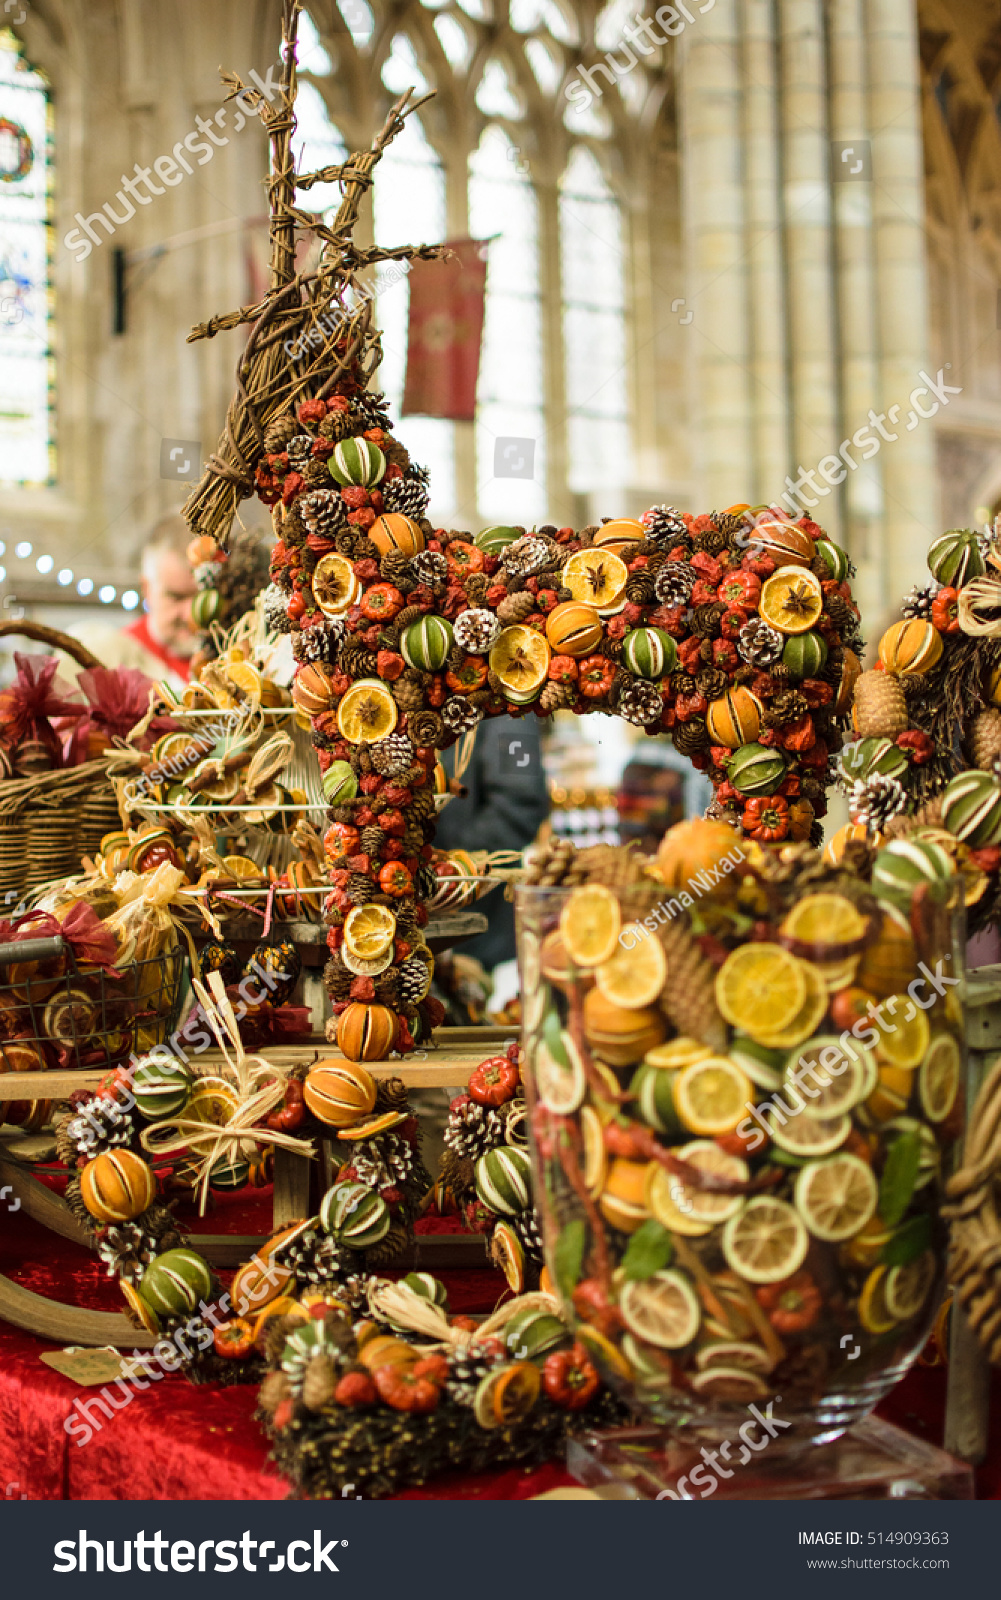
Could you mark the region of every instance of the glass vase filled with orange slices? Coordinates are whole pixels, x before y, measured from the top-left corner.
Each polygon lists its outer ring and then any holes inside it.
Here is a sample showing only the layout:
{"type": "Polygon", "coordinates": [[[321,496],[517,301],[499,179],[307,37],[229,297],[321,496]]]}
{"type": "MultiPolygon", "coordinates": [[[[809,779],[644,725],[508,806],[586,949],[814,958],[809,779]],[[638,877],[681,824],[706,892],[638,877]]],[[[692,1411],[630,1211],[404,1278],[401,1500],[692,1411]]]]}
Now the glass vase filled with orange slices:
{"type": "Polygon", "coordinates": [[[778,1449],[834,1439],[870,1411],[915,1360],[930,1330],[943,1289],[947,1238],[940,1211],[964,1106],[963,956],[965,941],[962,883],[945,851],[905,840],[875,851],[853,842],[836,863],[803,846],[763,847],[717,823],[703,822],[671,830],[654,862],[609,850],[580,853],[569,887],[519,887],[516,900],[523,1001],[526,1084],[548,1273],[594,1363],[644,1420],[710,1437],[733,1439],[750,1406],[772,1408],[778,1449]]]}

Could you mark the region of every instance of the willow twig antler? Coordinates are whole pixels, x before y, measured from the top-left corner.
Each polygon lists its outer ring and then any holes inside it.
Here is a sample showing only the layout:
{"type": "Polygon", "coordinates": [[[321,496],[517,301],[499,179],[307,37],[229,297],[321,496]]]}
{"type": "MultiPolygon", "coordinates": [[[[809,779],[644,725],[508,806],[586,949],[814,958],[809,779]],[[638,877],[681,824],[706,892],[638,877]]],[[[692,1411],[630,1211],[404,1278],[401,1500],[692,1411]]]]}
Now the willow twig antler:
{"type": "Polygon", "coordinates": [[[431,97],[408,90],[396,100],[369,150],[354,153],[344,163],[297,176],[292,149],[297,88],[296,41],[301,0],[283,0],[282,31],[283,75],[275,102],[228,71],[221,74],[231,97],[241,96],[241,105],[260,116],[270,139],[270,288],[259,302],[209,319],[190,330],[188,343],[250,323],[252,328],[236,369],[236,388],[221,437],[201,479],[182,510],[194,533],[207,534],[225,550],[237,506],[254,492],[256,470],[264,455],[266,429],[277,416],[288,413],[301,397],[324,398],[348,375],[363,386],[382,358],[378,334],[372,327],[371,298],[358,280],[359,271],[383,259],[436,259],[448,254],[444,246],[356,247],[352,237],[363,197],[372,184],[372,172],[388,143],[402,130],[405,120],[431,97]],[[343,195],[330,227],[294,204],[296,190],[337,181],[343,195]],[[314,272],[295,271],[296,230],[313,233],[321,242],[320,262],[314,272]]]}

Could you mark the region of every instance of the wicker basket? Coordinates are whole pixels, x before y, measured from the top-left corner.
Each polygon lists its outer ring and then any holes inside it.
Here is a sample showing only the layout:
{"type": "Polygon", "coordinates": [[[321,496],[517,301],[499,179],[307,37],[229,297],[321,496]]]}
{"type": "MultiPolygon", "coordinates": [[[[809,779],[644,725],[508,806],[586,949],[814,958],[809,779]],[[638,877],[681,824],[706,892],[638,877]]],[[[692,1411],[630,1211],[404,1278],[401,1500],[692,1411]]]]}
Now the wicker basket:
{"type": "MultiPolygon", "coordinates": [[[[48,770],[29,777],[0,781],[0,899],[8,909],[25,893],[45,883],[79,872],[83,855],[94,855],[104,834],[121,826],[117,799],[107,773],[115,755],[111,752],[73,768],[48,770]]],[[[75,638],[44,625],[20,620],[0,622],[0,636],[18,635],[64,651],[83,669],[101,665],[100,661],[75,638]]]]}

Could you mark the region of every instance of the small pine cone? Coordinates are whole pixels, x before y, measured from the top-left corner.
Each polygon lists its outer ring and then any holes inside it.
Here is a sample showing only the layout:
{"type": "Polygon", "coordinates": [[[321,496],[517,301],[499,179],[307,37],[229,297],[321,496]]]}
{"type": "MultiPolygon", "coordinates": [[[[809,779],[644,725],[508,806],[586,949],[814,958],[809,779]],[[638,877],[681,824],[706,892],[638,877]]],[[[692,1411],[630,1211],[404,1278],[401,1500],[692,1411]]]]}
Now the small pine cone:
{"type": "Polygon", "coordinates": [[[394,437],[385,441],[382,447],[388,465],[398,465],[405,474],[412,464],[409,453],[403,444],[394,437]]]}
{"type": "Polygon", "coordinates": [[[460,670],[465,662],[467,652],[457,644],[454,644],[446,660],[446,668],[454,673],[460,670]]]}
{"type": "Polygon", "coordinates": [[[347,895],[355,905],[362,905],[368,903],[375,893],[374,881],[364,873],[352,873],[349,877],[345,887],[347,895]]]}
{"type": "Polygon", "coordinates": [[[435,590],[446,585],[448,568],[445,556],[438,552],[422,551],[410,559],[411,569],[419,583],[435,590]]]}
{"type": "Polygon", "coordinates": [[[714,556],[719,554],[729,546],[729,535],[714,527],[710,527],[698,535],[693,542],[695,549],[714,556]]]}
{"type": "Polygon", "coordinates": [[[408,730],[411,737],[417,746],[425,748],[439,748],[445,735],[445,726],[441,717],[437,712],[424,708],[409,717],[408,730]]]}
{"type": "Polygon", "coordinates": [[[501,557],[502,568],[507,573],[524,577],[528,577],[539,572],[549,565],[552,559],[549,541],[532,535],[526,535],[506,547],[501,557]]]}
{"type": "Polygon", "coordinates": [[[401,710],[408,714],[421,711],[425,701],[425,692],[419,681],[409,680],[404,675],[389,687],[396,703],[401,710]]]}
{"type": "Polygon", "coordinates": [[[777,728],[795,720],[809,712],[809,703],[799,691],[791,690],[777,695],[768,705],[762,718],[764,725],[770,728],[777,728]]]}
{"type": "Polygon", "coordinates": [[[781,632],[759,618],[752,618],[742,627],[739,634],[738,647],[741,657],[751,665],[758,667],[767,667],[780,659],[784,648],[785,640],[781,632]]]}
{"type": "Polygon", "coordinates": [[[388,1111],[410,1111],[407,1085],[397,1077],[379,1080],[377,1087],[376,1104],[375,1108],[378,1113],[384,1113],[388,1111]]]}
{"type": "Polygon", "coordinates": [[[473,573],[467,577],[465,585],[466,596],[471,606],[479,607],[484,605],[489,584],[489,579],[485,573],[473,573]]]}
{"type": "Polygon", "coordinates": [[[936,796],[922,803],[914,815],[914,820],[919,826],[942,827],[942,803],[941,796],[936,796]]]}
{"type": "Polygon", "coordinates": [[[461,1195],[475,1188],[475,1169],[473,1163],[469,1158],[458,1155],[450,1149],[446,1147],[442,1155],[440,1166],[440,1174],[446,1186],[452,1190],[454,1194],[461,1195]]]}
{"type": "Polygon", "coordinates": [[[402,608],[395,620],[397,627],[401,632],[413,623],[420,620],[424,613],[416,606],[402,608]]]}
{"type": "Polygon", "coordinates": [[[411,583],[410,558],[401,551],[393,549],[386,552],[382,557],[380,563],[380,577],[400,589],[401,583],[411,583]]]}
{"type": "Polygon", "coordinates": [[[376,825],[368,825],[361,830],[360,841],[362,852],[377,857],[386,837],[381,828],[376,825]]]}
{"type": "Polygon", "coordinates": [[[348,999],[351,986],[355,977],[343,967],[335,967],[329,962],[324,970],[324,981],[326,990],[333,1003],[337,1003],[348,999]]]}
{"type": "Polygon", "coordinates": [[[384,1238],[376,1245],[365,1251],[366,1266],[370,1269],[386,1265],[398,1260],[406,1251],[410,1242],[410,1235],[406,1226],[401,1223],[393,1223],[384,1238]]]}
{"type": "Polygon", "coordinates": [[[672,731],[673,742],[680,755],[689,757],[709,748],[711,740],[704,721],[700,718],[695,718],[683,723],[676,723],[672,731]]]}
{"type": "Polygon", "coordinates": [[[287,613],[285,596],[277,584],[271,583],[264,593],[263,604],[264,623],[269,633],[276,634],[289,633],[290,623],[287,613]]]}
{"type": "Polygon", "coordinates": [[[355,635],[345,639],[339,650],[340,663],[348,674],[355,678],[375,676],[378,669],[377,653],[370,651],[355,635]]]}
{"type": "Polygon", "coordinates": [[[659,687],[655,684],[639,679],[634,678],[619,690],[617,696],[617,713],[627,721],[638,726],[646,726],[658,721],[663,711],[663,700],[659,687]]]}
{"type": "Polygon", "coordinates": [[[825,605],[829,616],[839,633],[843,633],[854,624],[856,619],[847,602],[840,595],[831,594],[826,597],[825,605]]]}
{"type": "Polygon", "coordinates": [[[505,687],[501,679],[493,669],[489,669],[487,681],[493,694],[502,699],[506,693],[505,687]]]}
{"type": "Polygon", "coordinates": [[[578,854],[571,840],[554,836],[544,843],[531,846],[525,853],[525,882],[530,885],[541,886],[560,886],[578,854]]]}
{"type": "Polygon", "coordinates": [[[933,602],[941,586],[937,581],[922,585],[915,585],[904,598],[901,607],[902,616],[906,619],[930,620],[933,602]]]}
{"type": "Polygon", "coordinates": [[[721,513],[714,511],[710,514],[711,522],[716,530],[724,535],[728,542],[732,539],[745,527],[743,515],[731,512],[721,513]]]}
{"type": "Polygon", "coordinates": [[[407,827],[402,836],[402,842],[408,855],[413,856],[418,855],[425,842],[423,828],[416,826],[407,827]]]}
{"type": "Polygon", "coordinates": [[[285,414],[271,421],[266,431],[264,441],[264,449],[267,454],[279,454],[284,451],[290,440],[299,433],[299,425],[291,415],[285,414]]]}
{"type": "Polygon", "coordinates": [[[706,667],[696,675],[696,685],[698,693],[710,701],[720,698],[725,694],[729,686],[729,679],[726,673],[718,669],[706,667]]]}
{"type": "Polygon", "coordinates": [[[639,570],[631,575],[627,581],[626,588],[626,595],[628,600],[633,603],[643,605],[650,604],[654,598],[654,578],[647,570],[639,570]]]}
{"type": "Polygon", "coordinates": [[[375,979],[375,996],[377,1003],[384,1005],[391,1009],[396,1010],[401,1002],[400,983],[398,971],[394,969],[390,969],[375,979]]]}
{"type": "Polygon", "coordinates": [[[659,545],[670,547],[682,541],[688,542],[688,529],[681,514],[673,506],[662,505],[652,507],[645,512],[640,519],[647,531],[648,538],[659,545]]]}
{"type": "Polygon", "coordinates": [[[320,423],[317,431],[319,436],[332,441],[336,444],[347,438],[352,436],[352,424],[347,414],[343,412],[330,412],[320,423]]]}
{"type": "Polygon", "coordinates": [[[996,769],[995,763],[1001,755],[1001,711],[992,706],[979,713],[974,720],[969,740],[974,767],[993,773],[996,769]]]}
{"type": "Polygon", "coordinates": [[[733,682],[736,687],[746,686],[751,683],[757,675],[756,669],[747,665],[738,668],[735,672],[733,682]]]}
{"type": "Polygon", "coordinates": [[[414,755],[414,745],[406,734],[391,734],[369,747],[374,770],[385,777],[399,777],[410,769],[414,755]]]}
{"type": "Polygon", "coordinates": [[[426,511],[429,499],[427,484],[428,475],[426,469],[411,465],[401,478],[383,480],[382,491],[386,513],[398,513],[414,519],[421,518],[426,511]]]}
{"type": "Polygon", "coordinates": [[[330,476],[325,462],[318,459],[309,459],[300,470],[308,486],[312,489],[320,490],[330,482],[330,476]]]}
{"type": "Polygon", "coordinates": [[[714,602],[697,606],[692,614],[691,629],[694,634],[708,640],[719,637],[721,632],[720,620],[726,608],[721,602],[714,602]]]}
{"type": "Polygon", "coordinates": [[[511,626],[519,623],[536,608],[536,597],[527,591],[514,594],[508,594],[499,604],[497,608],[497,618],[503,626],[511,626]]]}
{"type": "Polygon", "coordinates": [[[335,538],[335,547],[337,552],[349,559],[354,559],[355,543],[355,533],[354,528],[350,526],[338,531],[335,538]]]}
{"type": "Polygon", "coordinates": [[[381,554],[379,548],[375,545],[364,531],[357,531],[354,540],[354,558],[358,561],[368,559],[379,561],[381,554]]]}
{"type": "Polygon", "coordinates": [[[455,695],[448,698],[443,705],[441,715],[444,723],[449,732],[459,735],[468,731],[477,725],[483,718],[483,710],[472,705],[467,697],[460,695],[455,695]]]}
{"type": "Polygon", "coordinates": [[[510,1225],[519,1239],[526,1254],[538,1262],[543,1259],[543,1243],[538,1214],[532,1207],[511,1218],[510,1225]]]}
{"type": "Polygon", "coordinates": [[[670,674],[669,685],[676,695],[690,695],[696,692],[697,685],[695,677],[686,672],[680,670],[670,674]]]}
{"type": "Polygon", "coordinates": [[[336,652],[336,642],[325,628],[309,627],[292,636],[291,645],[294,660],[305,663],[328,662],[332,659],[332,645],[334,656],[336,652]]]}
{"type": "Polygon", "coordinates": [[[655,596],[658,601],[669,606],[686,605],[689,601],[696,576],[694,569],[686,563],[678,561],[668,561],[662,566],[655,579],[655,596]]]}
{"type": "Polygon", "coordinates": [[[540,707],[544,713],[549,714],[563,708],[569,707],[573,700],[573,695],[569,686],[550,682],[542,690],[539,701],[540,707]]]}
{"type": "Polygon", "coordinates": [[[354,818],[354,808],[352,804],[335,807],[332,812],[332,817],[334,821],[347,825],[353,824],[354,818]]]}
{"type": "Polygon", "coordinates": [[[895,737],[909,727],[909,719],[904,692],[899,679],[887,672],[866,671],[859,676],[854,689],[854,702],[859,736],[895,737]]]}
{"type": "Polygon", "coordinates": [[[469,654],[484,655],[488,653],[495,643],[501,632],[501,623],[491,610],[474,607],[460,614],[454,624],[454,639],[461,650],[469,654]]]}
{"type": "Polygon", "coordinates": [[[621,660],[624,650],[624,641],[605,634],[602,639],[597,652],[607,659],[617,662],[621,660]]]}
{"type": "Polygon", "coordinates": [[[308,1364],[303,1381],[302,1396],[303,1403],[307,1409],[316,1412],[320,1411],[327,1405],[332,1402],[338,1379],[338,1375],[330,1355],[322,1353],[313,1357],[308,1364]]]}
{"type": "Polygon", "coordinates": [[[907,793],[897,778],[874,772],[867,780],[856,780],[848,797],[849,811],[854,820],[863,824],[872,833],[882,832],[888,823],[906,807],[907,793]]]}
{"type": "Polygon", "coordinates": [[[419,821],[428,816],[435,814],[436,810],[434,797],[428,790],[421,790],[414,795],[409,808],[409,815],[419,821]]]}

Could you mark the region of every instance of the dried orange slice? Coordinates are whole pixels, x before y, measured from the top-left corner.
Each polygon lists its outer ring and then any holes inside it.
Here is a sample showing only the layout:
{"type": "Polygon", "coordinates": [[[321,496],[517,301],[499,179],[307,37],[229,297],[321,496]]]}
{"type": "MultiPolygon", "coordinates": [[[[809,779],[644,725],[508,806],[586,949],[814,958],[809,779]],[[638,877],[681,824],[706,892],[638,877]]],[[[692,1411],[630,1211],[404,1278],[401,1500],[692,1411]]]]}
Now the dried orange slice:
{"type": "Polygon", "coordinates": [[[390,908],[379,905],[354,906],[349,912],[343,926],[343,938],[342,955],[345,950],[352,955],[363,960],[376,960],[392,949],[396,933],[396,917],[390,908]]]}
{"type": "Polygon", "coordinates": [[[927,1051],[930,1040],[930,1026],[926,1012],[918,1008],[905,993],[889,996],[881,1002],[878,1011],[880,1030],[877,1052],[879,1059],[901,1069],[912,1070],[920,1065],[927,1051]]]}
{"type": "Polygon", "coordinates": [[[516,625],[503,630],[490,652],[489,667],[501,681],[509,697],[520,703],[526,703],[536,698],[547,678],[551,656],[550,647],[545,637],[531,628],[521,625],[516,625]]]}
{"type": "Polygon", "coordinates": [[[349,743],[376,742],[392,734],[398,719],[398,708],[387,685],[378,679],[369,678],[356,681],[341,699],[337,713],[338,729],[349,743]]]}
{"type": "Polygon", "coordinates": [[[794,1195],[796,1207],[813,1236],[826,1242],[841,1242],[853,1237],[870,1222],[875,1212],[878,1198],[877,1182],[870,1165],[851,1152],[843,1152],[827,1159],[810,1161],[800,1170],[795,1183],[794,1195]]]}
{"type": "Polygon", "coordinates": [[[617,897],[601,884],[589,884],[575,889],[563,909],[560,920],[560,931],[566,952],[579,967],[594,968],[612,960],[618,950],[621,925],[621,915],[617,897]]]}
{"type": "Polygon", "coordinates": [[[741,945],[727,957],[716,978],[716,1000],[724,1019],[755,1038],[771,1036],[789,1027],[801,1012],[807,1000],[807,984],[803,964],[777,944],[765,942],[741,945]]]}
{"type": "Polygon", "coordinates": [[[626,1327],[637,1337],[660,1348],[679,1349],[689,1344],[698,1333],[702,1315],[700,1303],[689,1278],[676,1269],[665,1269],[644,1280],[630,1280],[623,1286],[619,1310],[626,1327]]]}
{"type": "Polygon", "coordinates": [[[858,1306],[858,1314],[861,1325],[868,1332],[878,1334],[887,1332],[895,1326],[898,1319],[889,1311],[886,1295],[888,1269],[886,1265],[878,1265],[868,1276],[860,1294],[858,1306]]]}
{"type": "Polygon", "coordinates": [[[538,1398],[541,1386],[541,1375],[538,1368],[532,1362],[524,1361],[500,1368],[486,1375],[480,1382],[476,1391],[473,1408],[475,1418],[480,1427],[486,1429],[508,1426],[520,1420],[530,1412],[538,1398]]]}
{"type": "Polygon", "coordinates": [[[922,1108],[929,1120],[938,1123],[947,1118],[958,1096],[961,1081],[962,1059],[958,1043],[952,1035],[944,1032],[934,1037],[919,1072],[919,1095],[922,1108]]]}
{"type": "Polygon", "coordinates": [[[805,961],[799,962],[806,985],[806,998],[799,1012],[786,1028],[773,1032],[760,1029],[756,1036],[758,1042],[764,1046],[776,1049],[792,1049],[809,1039],[822,1020],[827,1009],[829,996],[824,975],[818,965],[805,961]]]}
{"type": "Polygon", "coordinates": [[[595,975],[598,987],[606,998],[625,1008],[642,1008],[654,1003],[660,996],[667,978],[667,959],[661,942],[640,923],[632,923],[623,928],[615,950],[611,957],[597,968],[595,975]]]}
{"type": "Polygon", "coordinates": [[[314,571],[312,583],[313,593],[320,610],[327,616],[339,615],[350,608],[360,591],[360,584],[348,559],[338,553],[329,553],[321,557],[314,571]]]}
{"type": "Polygon", "coordinates": [[[763,585],[758,608],[763,619],[784,634],[794,635],[809,632],[823,612],[823,592],[820,579],[806,567],[788,566],[778,569],[763,585]]]}
{"type": "Polygon", "coordinates": [[[563,572],[563,584],[571,593],[573,600],[586,603],[601,612],[619,609],[624,602],[626,585],[629,575],[626,563],[612,551],[600,547],[579,551],[569,558],[563,572]]]}
{"type": "Polygon", "coordinates": [[[407,1114],[400,1112],[386,1112],[367,1118],[339,1131],[338,1139],[348,1141],[358,1141],[373,1137],[397,1126],[407,1120],[407,1114]]]}
{"type": "Polygon", "coordinates": [[[263,692],[263,676],[259,669],[241,657],[235,661],[227,662],[225,670],[230,683],[247,696],[260,699],[263,692]]]}
{"type": "Polygon", "coordinates": [[[779,1282],[795,1273],[802,1264],[809,1246],[809,1235],[803,1221],[793,1207],[783,1200],[771,1196],[757,1195],[748,1200],[744,1208],[725,1224],[722,1237],[722,1251],[729,1267],[746,1281],[756,1285],[779,1282]]]}
{"type": "Polygon", "coordinates": [[[823,947],[833,945],[853,945],[862,940],[866,932],[866,920],[852,903],[841,895],[827,892],[807,894],[794,905],[782,922],[779,931],[782,936],[804,943],[815,944],[821,947],[816,954],[823,955],[823,947]]]}
{"type": "Polygon", "coordinates": [[[184,1109],[185,1119],[209,1125],[221,1126],[228,1123],[239,1107],[239,1096],[235,1087],[222,1077],[207,1075],[197,1079],[192,1093],[184,1109]]]}

